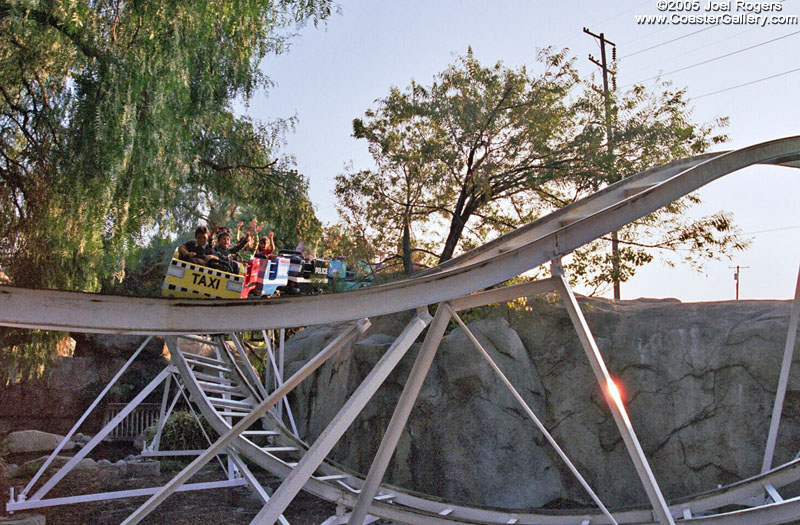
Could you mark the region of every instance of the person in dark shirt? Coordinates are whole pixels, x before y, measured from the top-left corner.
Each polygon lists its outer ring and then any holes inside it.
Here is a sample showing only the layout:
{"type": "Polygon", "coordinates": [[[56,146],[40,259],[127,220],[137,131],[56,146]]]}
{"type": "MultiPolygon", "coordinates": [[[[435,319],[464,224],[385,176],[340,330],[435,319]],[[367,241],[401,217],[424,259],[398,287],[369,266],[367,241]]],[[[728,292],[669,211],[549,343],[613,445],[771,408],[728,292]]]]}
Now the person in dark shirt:
{"type": "Polygon", "coordinates": [[[217,236],[217,246],[215,250],[218,260],[210,263],[211,267],[234,274],[239,273],[239,265],[235,257],[236,255],[250,240],[249,235],[241,240],[236,246],[231,247],[230,243],[231,239],[231,235],[227,230],[223,230],[217,236]]]}
{"type": "Polygon", "coordinates": [[[200,225],[195,231],[195,238],[178,247],[179,259],[196,264],[207,266],[211,261],[218,260],[218,258],[208,242],[209,236],[208,227],[200,225]]]}

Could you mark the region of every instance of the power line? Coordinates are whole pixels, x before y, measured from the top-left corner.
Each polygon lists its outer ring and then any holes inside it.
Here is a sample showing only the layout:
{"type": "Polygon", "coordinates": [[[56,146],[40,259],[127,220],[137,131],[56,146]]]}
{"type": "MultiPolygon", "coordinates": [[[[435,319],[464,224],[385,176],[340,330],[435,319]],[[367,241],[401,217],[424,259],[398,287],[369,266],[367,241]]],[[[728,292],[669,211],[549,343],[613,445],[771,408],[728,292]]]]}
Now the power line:
{"type": "Polygon", "coordinates": [[[692,32],[676,38],[671,39],[649,47],[642,49],[626,55],[620,57],[620,60],[654,49],[662,46],[688,37],[704,31],[718,27],[718,25],[713,25],[708,27],[692,32]]]}
{"type": "MultiPolygon", "coordinates": [[[[641,7],[648,4],[652,4],[652,0],[646,0],[630,8],[602,20],[593,22],[589,25],[597,26],[609,21],[617,18],[623,15],[641,7]]],[[[559,48],[563,48],[565,44],[574,40],[577,36],[581,36],[584,32],[577,32],[566,39],[563,43],[557,46],[559,48]]]]}
{"type": "Polygon", "coordinates": [[[792,33],[766,41],[732,52],[710,59],[687,66],[651,77],[635,82],[627,84],[621,87],[627,87],[642,82],[644,82],[669,75],[722,59],[746,51],[798,34],[800,30],[792,33]]]}
{"type": "Polygon", "coordinates": [[[751,232],[742,233],[741,235],[751,235],[770,232],[782,231],[787,230],[796,229],[800,228],[800,225],[796,225],[794,226],[790,226],[786,227],[763,230],[751,232]]]}
{"type": "MultiPolygon", "coordinates": [[[[711,47],[717,44],[740,36],[748,32],[752,31],[757,27],[751,27],[748,29],[722,38],[712,42],[708,42],[698,47],[696,47],[682,53],[672,55],[668,58],[659,60],[662,64],[670,62],[691,54],[699,50],[707,50],[711,47]]],[[[626,70],[626,75],[631,75],[651,68],[651,64],[647,64],[634,70],[626,70]]]]}
{"type": "Polygon", "coordinates": [[[777,74],[759,79],[720,90],[716,91],[693,97],[690,97],[690,100],[695,100],[709,96],[728,91],[757,83],[775,78],[799,71],[800,71],[800,67],[792,70],[787,71],[777,74]]]}

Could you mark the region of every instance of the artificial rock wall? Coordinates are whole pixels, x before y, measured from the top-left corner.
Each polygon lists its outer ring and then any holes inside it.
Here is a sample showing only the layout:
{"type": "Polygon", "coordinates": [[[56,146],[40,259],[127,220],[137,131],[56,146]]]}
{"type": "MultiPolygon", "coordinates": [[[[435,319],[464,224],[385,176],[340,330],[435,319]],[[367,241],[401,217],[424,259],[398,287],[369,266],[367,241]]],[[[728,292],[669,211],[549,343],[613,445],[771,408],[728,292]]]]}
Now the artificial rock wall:
{"type": "MultiPolygon", "coordinates": [[[[671,499],[703,491],[759,473],[787,331],[790,302],[754,301],[684,304],[674,300],[605,301],[581,300],[582,308],[610,371],[622,387],[631,420],[666,498],[671,499]]],[[[459,328],[451,330],[442,342],[386,476],[388,482],[459,502],[514,508],[553,506],[591,501],[459,328]]],[[[556,297],[529,299],[527,307],[493,307],[471,314],[469,326],[605,503],[614,507],[648,502],[567,314],[556,297]]],[[[411,314],[377,318],[362,339],[343,351],[302,384],[291,399],[301,436],[312,443],[398,334],[411,314]]],[[[333,451],[333,459],[361,472],[367,471],[417,353],[417,342],[333,451]]],[[[792,459],[800,450],[800,351],[796,351],[774,464],[792,459]]],[[[305,329],[287,343],[287,375],[295,371],[338,333],[339,327],[325,326],[305,329]]]]}

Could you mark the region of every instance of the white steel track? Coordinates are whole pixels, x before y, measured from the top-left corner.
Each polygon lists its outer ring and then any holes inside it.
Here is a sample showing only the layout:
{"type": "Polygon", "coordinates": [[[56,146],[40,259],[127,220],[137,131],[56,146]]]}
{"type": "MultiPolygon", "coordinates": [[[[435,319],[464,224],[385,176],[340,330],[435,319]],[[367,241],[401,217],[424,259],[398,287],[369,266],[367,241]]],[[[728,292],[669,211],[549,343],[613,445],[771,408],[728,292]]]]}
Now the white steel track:
{"type": "Polygon", "coordinates": [[[720,177],[755,164],[775,164],[797,167],[800,162],[800,137],[789,137],[730,152],[679,161],[623,180],[525,227],[443,265],[440,270],[409,279],[348,292],[307,297],[240,301],[137,298],[47,290],[36,290],[0,286],[0,325],[41,329],[154,335],[220,332],[224,333],[340,322],[411,309],[466,295],[476,290],[492,286],[563,255],[658,209],[720,177]]]}
{"type": "MultiPolygon", "coordinates": [[[[702,523],[782,523],[800,518],[800,498],[783,500],[776,490],[800,479],[800,460],[793,461],[733,485],[665,504],[643,454],[630,454],[642,462],[639,470],[654,506],[605,512],[598,509],[562,511],[492,509],[459,505],[378,483],[394,445],[389,440],[386,452],[380,454],[369,481],[325,459],[333,445],[430,320],[426,307],[438,303],[436,329],[430,329],[423,347],[431,359],[450,313],[469,307],[555,290],[573,306],[577,331],[590,335],[569,289],[560,277],[474,294],[549,261],[555,261],[579,247],[644,216],[725,175],[759,163],[800,167],[800,137],[789,137],[729,152],[717,153],[681,160],[629,177],[586,198],[412,278],[350,292],[310,297],[239,301],[135,298],[0,286],[0,326],[84,332],[167,335],[177,369],[195,404],[222,437],[127,519],[124,523],[137,523],[157,505],[184,484],[194,470],[220,453],[231,449],[286,480],[252,523],[282,521],[281,512],[300,488],[318,496],[369,515],[415,524],[468,523],[572,524],[697,522],[702,523]],[[364,320],[346,330],[337,340],[269,395],[243,357],[242,346],[235,335],[228,336],[239,350],[237,358],[220,339],[218,361],[182,353],[180,341],[198,333],[227,333],[344,322],[417,308],[418,314],[359,387],[317,442],[309,446],[296,438],[268,413],[290,390],[367,326],[364,320]],[[771,494],[765,504],[741,511],[715,514],[715,510],[771,494]],[[243,401],[224,394],[234,387],[245,393],[243,401]],[[266,435],[272,442],[255,444],[266,435]]],[[[416,386],[409,390],[408,400],[401,401],[392,439],[401,431],[416,394],[416,386]]],[[[631,451],[640,445],[630,428],[631,451]]],[[[423,364],[415,384],[423,379],[428,365],[423,364]]],[[[592,350],[590,338],[584,346],[592,350]]]]}

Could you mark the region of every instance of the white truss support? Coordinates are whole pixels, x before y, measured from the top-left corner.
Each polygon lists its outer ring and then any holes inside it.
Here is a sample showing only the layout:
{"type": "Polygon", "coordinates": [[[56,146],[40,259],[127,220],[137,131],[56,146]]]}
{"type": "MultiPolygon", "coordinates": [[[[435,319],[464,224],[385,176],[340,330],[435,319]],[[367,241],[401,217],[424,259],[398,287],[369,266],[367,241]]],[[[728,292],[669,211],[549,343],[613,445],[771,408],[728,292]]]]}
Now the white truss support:
{"type": "Polygon", "coordinates": [[[19,499],[24,499],[28,493],[65,445],[102,400],[108,392],[151,340],[153,336],[148,336],[120,369],[87,409],[43,464],[19,495],[19,499]]]}
{"type": "MultiPolygon", "coordinates": [[[[75,504],[145,496],[156,493],[161,487],[146,488],[126,490],[46,499],[39,501],[23,501],[8,505],[6,510],[15,512],[62,505],[75,504]]],[[[244,486],[248,483],[243,479],[186,484],[176,491],[182,492],[244,486]]]]}
{"type": "MultiPolygon", "coordinates": [[[[183,387],[180,382],[180,378],[176,378],[176,393],[165,413],[162,408],[162,416],[160,416],[157,426],[157,430],[153,441],[148,448],[146,441],[145,440],[141,456],[150,455],[156,455],[159,451],[161,434],[166,421],[173,411],[175,406],[181,397],[183,392],[183,387]]],[[[168,383],[165,387],[165,393],[168,389],[168,383]]]]}
{"type": "Polygon", "coordinates": [[[561,276],[557,282],[558,290],[586,354],[592,369],[606,397],[607,403],[634,465],[652,506],[654,514],[659,523],[673,525],[674,522],[662,493],[653,474],[643,450],[637,438],[616,386],[608,372],[603,359],[575,297],[565,279],[561,276]]]}
{"type": "Polygon", "coordinates": [[[348,523],[352,525],[363,525],[367,523],[367,514],[372,501],[376,494],[412,409],[426,377],[453,312],[446,303],[440,303],[436,313],[431,323],[414,364],[410,372],[391,419],[384,434],[382,441],[372,463],[348,523]]]}
{"type": "Polygon", "coordinates": [[[800,270],[799,268],[795,295],[791,312],[786,343],[771,420],[761,472],[764,473],[771,469],[775,446],[782,413],[782,408],[787,387],[794,350],[799,320],[800,322],[800,270]]]}
{"type": "MultiPolygon", "coordinates": [[[[266,503],[270,500],[269,496],[244,462],[233,449],[228,448],[228,458],[235,463],[243,479],[247,481],[249,487],[255,496],[259,498],[264,503],[266,503]]],[[[283,515],[280,515],[278,520],[281,525],[290,525],[289,523],[283,515]]]]}
{"type": "MultiPolygon", "coordinates": [[[[151,450],[156,451],[159,449],[161,434],[168,415],[171,411],[174,404],[168,408],[168,403],[171,386],[172,377],[170,374],[165,381],[160,411],[155,435],[151,444],[151,450]]],[[[177,393],[175,397],[176,401],[179,396],[177,393]]],[[[147,449],[146,443],[144,449],[147,449]]]]}
{"type": "Polygon", "coordinates": [[[282,513],[313,474],[365,406],[431,320],[431,317],[425,309],[421,309],[389,348],[354,392],[314,443],[307,451],[274,493],[271,499],[252,520],[250,524],[273,524],[282,513]]]}
{"type": "MultiPolygon", "coordinates": [[[[228,432],[222,436],[171,480],[125,520],[121,525],[132,525],[138,523],[160,504],[180,487],[209,461],[227,447],[246,430],[262,417],[269,410],[303,380],[315,371],[342,348],[347,341],[366,330],[370,324],[369,320],[363,319],[345,330],[284,383],[283,387],[276,390],[257,406],[228,432]]],[[[171,351],[178,351],[175,337],[166,339],[171,351]]]]}
{"type": "Polygon", "coordinates": [[[452,316],[459,324],[473,344],[479,351],[501,381],[528,415],[578,481],[586,491],[598,507],[613,525],[617,525],[617,522],[590,486],[533,411],[517,390],[475,336],[468,328],[457,313],[452,312],[452,316]]]}
{"type": "MultiPolygon", "coordinates": [[[[205,430],[202,423],[193,406],[182,385],[179,384],[179,394],[183,397],[197,424],[207,443],[211,444],[212,442],[209,435],[205,430]]],[[[218,454],[215,458],[223,471],[226,471],[225,465],[221,459],[218,454]]]]}
{"type": "Polygon", "coordinates": [[[770,484],[766,484],[764,488],[767,493],[774,503],[780,503],[784,501],[784,500],[780,495],[774,486],[770,484]]]}
{"type": "Polygon", "coordinates": [[[168,365],[124,408],[99,432],[83,447],[51,478],[31,497],[31,500],[40,500],[65,476],[84,458],[124,419],[141,403],[145,400],[150,393],[154,390],[172,373],[177,371],[174,366],[168,365]]]}
{"type": "MultiPolygon", "coordinates": [[[[288,399],[287,397],[284,397],[281,404],[278,404],[277,416],[282,422],[282,410],[280,410],[282,406],[286,407],[287,416],[288,416],[292,431],[295,437],[299,439],[299,434],[288,399]]],[[[283,375],[281,369],[276,362],[274,354],[271,348],[267,346],[268,357],[272,366],[276,384],[276,388],[280,388],[283,384],[283,375]]]]}
{"type": "Polygon", "coordinates": [[[234,342],[240,357],[243,362],[239,364],[234,357],[220,337],[220,342],[223,346],[228,356],[231,361],[231,365],[239,370],[242,376],[245,376],[248,382],[254,384],[262,401],[267,395],[266,390],[248,359],[245,349],[239,337],[234,333],[229,334],[234,342]]]}

